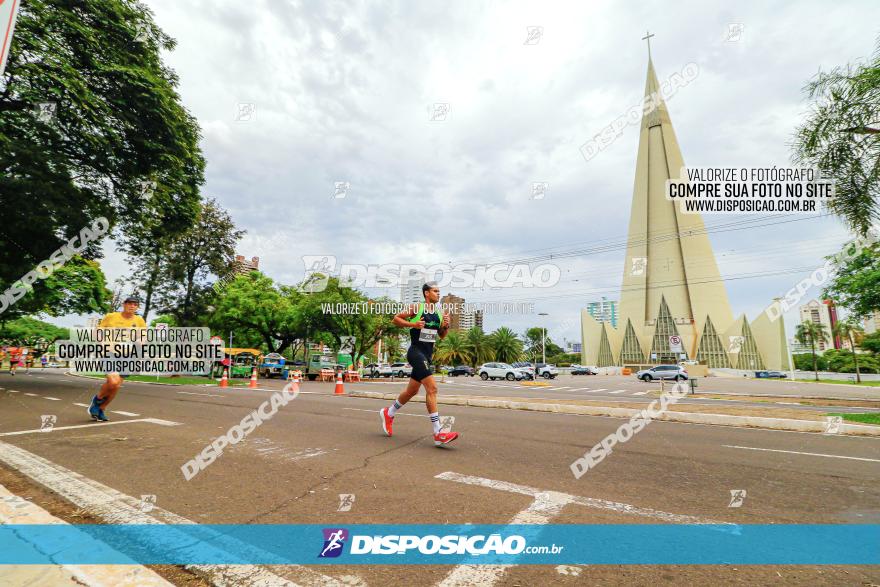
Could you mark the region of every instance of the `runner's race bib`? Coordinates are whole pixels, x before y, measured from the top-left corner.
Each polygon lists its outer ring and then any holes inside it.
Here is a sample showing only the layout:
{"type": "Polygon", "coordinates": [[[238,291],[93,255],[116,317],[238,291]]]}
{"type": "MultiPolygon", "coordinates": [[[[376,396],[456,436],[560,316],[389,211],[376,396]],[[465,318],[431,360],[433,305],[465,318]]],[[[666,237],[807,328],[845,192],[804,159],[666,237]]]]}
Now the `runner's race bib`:
{"type": "Polygon", "coordinates": [[[437,329],[432,329],[424,328],[420,330],[419,339],[420,342],[425,342],[432,343],[436,342],[438,332],[437,329]]]}

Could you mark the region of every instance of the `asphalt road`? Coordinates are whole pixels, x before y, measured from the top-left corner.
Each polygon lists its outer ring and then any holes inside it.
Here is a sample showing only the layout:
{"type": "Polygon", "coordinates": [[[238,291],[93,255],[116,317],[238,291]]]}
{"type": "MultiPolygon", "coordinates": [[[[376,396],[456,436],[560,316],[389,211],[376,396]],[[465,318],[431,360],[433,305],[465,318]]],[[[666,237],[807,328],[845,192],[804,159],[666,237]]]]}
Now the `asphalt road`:
{"type": "MultiPolygon", "coordinates": [[[[660,381],[643,382],[632,377],[610,376],[561,376],[555,379],[538,381],[548,386],[532,387],[521,382],[495,381],[484,381],[477,377],[446,377],[440,388],[446,395],[469,395],[529,398],[538,400],[575,399],[598,401],[611,405],[618,403],[649,403],[657,398],[661,389],[660,381]]],[[[777,381],[765,381],[711,378],[697,380],[697,394],[713,394],[720,398],[684,398],[680,404],[747,406],[765,409],[806,410],[815,410],[815,406],[801,405],[795,401],[802,397],[817,397],[816,385],[797,383],[794,390],[777,381]],[[746,401],[735,398],[744,395],[774,398],[778,401],[746,401]],[[731,396],[730,400],[720,399],[726,395],[731,396]]],[[[831,388],[831,394],[823,393],[820,397],[832,399],[867,400],[880,401],[880,390],[855,390],[853,397],[846,397],[851,390],[845,388],[838,394],[836,386],[819,386],[823,392],[826,387],[831,388]]],[[[393,392],[402,386],[401,380],[367,379],[362,382],[351,384],[351,389],[357,390],[393,392]]],[[[880,408],[869,406],[854,407],[829,406],[829,411],[840,412],[863,412],[880,411],[880,408]]],[[[666,381],[662,383],[667,390],[673,385],[674,381],[666,381]]],[[[269,381],[267,385],[278,384],[269,381]]]]}
{"type": "MultiPolygon", "coordinates": [[[[91,423],[84,407],[99,385],[97,381],[37,371],[0,379],[0,464],[14,446],[47,460],[25,472],[1,463],[6,475],[40,477],[41,468],[55,465],[128,496],[156,495],[156,507],[198,523],[316,523],[341,526],[358,523],[508,523],[532,504],[533,496],[509,490],[508,484],[615,502],[621,507],[599,506],[588,500],[566,505],[545,520],[554,523],[658,523],[654,511],[689,519],[747,523],[880,523],[880,439],[654,422],[578,480],[568,466],[621,423],[620,419],[441,405],[441,416],[453,416],[461,438],[447,449],[436,449],[429,437],[430,425],[421,402],[407,406],[395,422],[395,437],[385,438],[376,412],[384,402],[333,395],[333,384],[305,383],[301,395],[190,481],[185,480],[179,467],[270,396],[271,390],[157,385],[127,382],[109,411],[112,423],[91,423]],[[340,494],[355,495],[351,511],[339,511],[340,494]],[[748,492],[740,507],[730,507],[732,489],[748,492]],[[56,416],[51,433],[39,432],[44,415],[56,416]]],[[[518,566],[484,574],[442,566],[424,567],[271,567],[271,573],[305,584],[319,584],[323,574],[346,584],[385,585],[490,584],[504,585],[591,584],[742,584],[861,585],[880,583],[880,569],[875,567],[663,566],[518,566]]],[[[56,473],[40,478],[55,491],[76,493],[75,483],[56,473]]],[[[485,395],[486,388],[470,388],[471,381],[443,385],[440,392],[485,395]]],[[[635,400],[626,393],[609,394],[619,389],[646,389],[642,383],[611,388],[605,398],[635,400]]],[[[395,389],[403,384],[367,383],[351,387],[395,389]]]]}

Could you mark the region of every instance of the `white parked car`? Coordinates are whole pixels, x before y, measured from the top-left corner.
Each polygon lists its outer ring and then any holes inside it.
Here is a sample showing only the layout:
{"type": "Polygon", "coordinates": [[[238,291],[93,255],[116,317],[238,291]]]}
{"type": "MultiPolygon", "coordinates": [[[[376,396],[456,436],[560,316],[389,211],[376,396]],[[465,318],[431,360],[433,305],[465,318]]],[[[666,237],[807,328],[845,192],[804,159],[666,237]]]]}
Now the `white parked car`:
{"type": "Polygon", "coordinates": [[[684,367],[677,365],[658,365],[647,369],[636,372],[636,378],[644,381],[649,382],[655,379],[670,379],[678,381],[688,379],[688,374],[684,367]]]}
{"type": "Polygon", "coordinates": [[[521,380],[527,376],[526,372],[522,369],[514,367],[506,363],[485,363],[479,367],[479,376],[484,380],[493,379],[505,379],[509,381],[521,380]]]}
{"type": "Polygon", "coordinates": [[[394,363],[389,366],[389,375],[391,376],[404,377],[409,377],[412,373],[412,367],[407,363],[394,363]]]}
{"type": "Polygon", "coordinates": [[[537,366],[537,372],[538,376],[547,379],[553,379],[557,377],[559,373],[557,368],[555,365],[538,363],[537,366]]]}

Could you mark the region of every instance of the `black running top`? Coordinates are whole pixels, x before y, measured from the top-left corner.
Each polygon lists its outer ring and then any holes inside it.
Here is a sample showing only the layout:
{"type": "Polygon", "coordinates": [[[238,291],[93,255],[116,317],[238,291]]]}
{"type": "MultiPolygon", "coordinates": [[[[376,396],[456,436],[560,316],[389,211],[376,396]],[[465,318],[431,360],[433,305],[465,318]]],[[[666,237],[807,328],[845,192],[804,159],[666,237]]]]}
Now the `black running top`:
{"type": "Polygon", "coordinates": [[[442,310],[438,309],[434,312],[427,312],[425,302],[420,302],[417,314],[410,319],[410,323],[414,323],[424,319],[425,324],[423,329],[411,328],[410,331],[411,347],[415,348],[422,352],[428,359],[432,356],[434,344],[439,338],[439,329],[442,323],[442,310]]]}

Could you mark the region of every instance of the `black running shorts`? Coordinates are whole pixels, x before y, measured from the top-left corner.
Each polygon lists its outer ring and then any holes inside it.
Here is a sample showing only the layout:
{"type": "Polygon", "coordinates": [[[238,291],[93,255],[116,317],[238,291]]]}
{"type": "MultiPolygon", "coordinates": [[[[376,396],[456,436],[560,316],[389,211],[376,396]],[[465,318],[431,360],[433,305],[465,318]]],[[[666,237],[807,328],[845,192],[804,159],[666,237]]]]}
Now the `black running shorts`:
{"type": "Polygon", "coordinates": [[[408,362],[412,367],[412,371],[411,378],[421,382],[426,378],[433,375],[433,366],[430,358],[414,346],[410,346],[407,352],[407,358],[408,362]]]}

